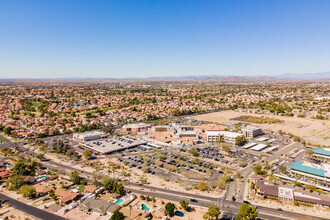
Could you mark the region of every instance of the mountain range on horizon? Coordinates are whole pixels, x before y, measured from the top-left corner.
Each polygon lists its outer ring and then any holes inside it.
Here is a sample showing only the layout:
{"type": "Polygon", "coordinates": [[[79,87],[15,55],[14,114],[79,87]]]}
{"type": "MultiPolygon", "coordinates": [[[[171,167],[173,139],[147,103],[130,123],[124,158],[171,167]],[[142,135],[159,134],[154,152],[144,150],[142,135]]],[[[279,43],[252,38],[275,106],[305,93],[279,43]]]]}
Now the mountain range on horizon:
{"type": "Polygon", "coordinates": [[[163,81],[172,80],[174,81],[179,80],[198,80],[207,81],[211,80],[222,81],[234,81],[238,82],[247,81],[273,81],[308,80],[322,80],[320,79],[330,80],[330,72],[324,72],[320,73],[309,73],[299,74],[291,73],[276,75],[257,75],[247,76],[233,75],[235,74],[229,75],[199,75],[177,76],[170,76],[166,77],[162,76],[157,77],[131,77],[115,78],[97,77],[93,78],[89,77],[70,77],[48,78],[24,78],[16,79],[14,78],[0,79],[0,81],[11,81],[46,80],[103,80],[123,81],[128,80],[144,81],[165,80],[163,81]]]}

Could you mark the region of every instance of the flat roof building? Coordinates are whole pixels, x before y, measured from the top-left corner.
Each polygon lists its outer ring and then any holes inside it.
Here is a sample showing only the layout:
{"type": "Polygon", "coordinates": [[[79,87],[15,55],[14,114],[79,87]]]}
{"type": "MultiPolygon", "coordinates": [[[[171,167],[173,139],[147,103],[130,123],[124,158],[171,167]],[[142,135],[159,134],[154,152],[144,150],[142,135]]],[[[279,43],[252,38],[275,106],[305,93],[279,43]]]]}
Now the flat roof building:
{"type": "Polygon", "coordinates": [[[272,151],[277,149],[281,146],[280,145],[276,145],[271,147],[267,150],[269,151],[272,151]]]}
{"type": "Polygon", "coordinates": [[[300,161],[296,161],[288,167],[290,170],[292,174],[315,180],[320,181],[324,183],[330,184],[330,164],[322,163],[324,164],[315,164],[307,162],[300,161]]]}
{"type": "Polygon", "coordinates": [[[259,142],[263,142],[268,140],[268,138],[264,137],[260,137],[262,138],[258,138],[257,141],[259,142]]]}
{"type": "Polygon", "coordinates": [[[257,191],[257,195],[266,196],[270,196],[279,198],[293,201],[297,201],[306,203],[315,204],[327,207],[330,207],[330,201],[326,198],[322,196],[321,198],[308,195],[306,195],[297,191],[293,188],[286,187],[282,187],[268,182],[263,180],[258,179],[255,184],[259,187],[257,191]]]}
{"type": "Polygon", "coordinates": [[[252,147],[257,145],[257,143],[249,143],[243,146],[244,149],[248,149],[252,147]]]}
{"type": "Polygon", "coordinates": [[[210,142],[219,142],[223,137],[224,142],[227,143],[235,145],[237,137],[243,136],[243,134],[234,132],[224,131],[206,131],[207,141],[210,142]]]}
{"type": "Polygon", "coordinates": [[[103,136],[104,136],[104,133],[97,131],[89,131],[85,132],[79,133],[74,133],[73,135],[73,139],[77,141],[89,141],[99,139],[103,136]]]}
{"type": "Polygon", "coordinates": [[[151,126],[151,125],[143,123],[139,123],[135,124],[126,124],[122,127],[121,132],[123,134],[137,134],[139,132],[147,132],[147,131],[151,126]]]}
{"type": "Polygon", "coordinates": [[[147,143],[147,142],[130,136],[126,136],[124,137],[116,137],[109,139],[100,140],[94,141],[89,141],[80,143],[81,146],[93,152],[97,153],[101,155],[106,155],[114,152],[118,152],[122,150],[139,146],[147,143]]]}
{"type": "Polygon", "coordinates": [[[242,129],[244,135],[248,138],[253,138],[258,136],[263,135],[262,129],[260,128],[249,126],[246,127],[242,129]]]}
{"type": "Polygon", "coordinates": [[[313,157],[321,159],[328,161],[330,161],[330,149],[328,148],[320,147],[318,147],[313,150],[314,154],[313,157]]]}
{"type": "Polygon", "coordinates": [[[268,147],[266,144],[259,144],[255,146],[250,149],[257,151],[260,151],[268,147]]]}

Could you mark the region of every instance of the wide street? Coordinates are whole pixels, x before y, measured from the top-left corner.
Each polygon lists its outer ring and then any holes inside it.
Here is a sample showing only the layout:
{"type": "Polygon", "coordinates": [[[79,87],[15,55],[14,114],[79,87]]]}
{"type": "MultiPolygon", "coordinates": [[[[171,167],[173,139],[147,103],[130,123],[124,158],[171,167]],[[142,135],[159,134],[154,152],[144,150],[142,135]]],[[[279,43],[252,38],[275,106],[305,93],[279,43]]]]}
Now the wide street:
{"type": "MultiPolygon", "coordinates": [[[[215,197],[199,195],[191,193],[180,192],[172,190],[145,185],[140,184],[131,182],[130,185],[133,187],[126,186],[127,189],[133,192],[140,194],[152,196],[159,198],[178,202],[184,199],[188,201],[192,205],[204,207],[208,207],[211,205],[215,205],[220,207],[222,211],[229,211],[233,213],[237,213],[242,203],[241,201],[236,201],[234,202],[230,200],[224,200],[221,207],[221,199],[224,197],[215,197]],[[193,202],[189,199],[196,199],[198,202],[193,202]]],[[[279,210],[265,207],[258,206],[259,217],[267,219],[294,219],[301,218],[312,217],[297,213],[282,211],[278,214],[273,214],[279,212],[279,210]]],[[[58,163],[53,161],[47,161],[47,163],[52,164],[51,167],[64,169],[71,170],[76,170],[81,172],[81,170],[72,167],[67,165],[58,163]]],[[[92,173],[84,171],[84,175],[92,175],[92,173]]],[[[286,147],[294,148],[294,145],[286,147]]],[[[289,149],[282,149],[286,151],[289,149]]],[[[250,169],[247,173],[252,171],[250,169]]],[[[319,219],[314,217],[313,217],[314,219],[319,219]]]]}
{"type": "Polygon", "coordinates": [[[30,205],[28,205],[24,203],[14,199],[10,197],[0,193],[0,200],[8,202],[10,205],[19,210],[26,213],[34,216],[40,219],[49,220],[64,220],[66,219],[62,217],[43,210],[38,208],[36,208],[30,205]]]}
{"type": "MultiPolygon", "coordinates": [[[[234,179],[235,180],[231,182],[228,188],[229,189],[227,193],[226,194],[226,200],[231,200],[235,189],[237,190],[236,200],[242,202],[243,200],[244,192],[247,178],[253,171],[252,167],[254,166],[252,165],[251,165],[239,171],[240,172],[242,177],[244,177],[243,182],[241,182],[239,189],[238,186],[238,182],[235,174],[234,179]]],[[[301,146],[301,144],[296,142],[293,142],[286,146],[281,149],[269,157],[262,159],[269,162],[270,163],[276,159],[280,159],[282,154],[285,154],[301,146]]],[[[259,160],[253,164],[258,164],[259,160]]]]}
{"type": "MultiPolygon", "coordinates": [[[[130,182],[130,186],[126,186],[127,189],[133,192],[146,195],[152,196],[159,198],[178,202],[183,199],[187,200],[192,205],[204,207],[208,207],[211,205],[219,206],[223,212],[237,213],[242,203],[245,184],[241,184],[236,201],[231,201],[232,193],[237,187],[237,182],[236,179],[228,185],[228,191],[225,200],[223,196],[215,197],[199,195],[192,193],[179,192],[172,190],[134,183],[130,182]],[[196,202],[190,201],[192,199],[198,200],[196,202]]],[[[282,211],[278,214],[273,213],[278,213],[277,209],[258,206],[259,217],[267,219],[291,219],[304,218],[308,216],[297,213],[282,211]]],[[[41,210],[39,213],[37,208],[29,209],[26,207],[31,207],[9,197],[2,195],[4,199],[9,201],[12,205],[23,211],[28,210],[26,212],[39,218],[40,215],[48,214],[48,212],[41,210]]],[[[75,170],[81,172],[85,176],[91,176],[92,173],[81,170],[83,169],[78,169],[71,166],[59,163],[50,160],[43,162],[43,166],[50,168],[55,168],[59,170],[66,170],[71,171],[75,170]]],[[[280,158],[281,154],[292,150],[299,146],[299,143],[292,143],[266,159],[271,162],[276,159],[280,158]]],[[[239,171],[246,177],[253,171],[251,166],[239,171]]],[[[53,214],[49,213],[50,216],[54,217],[54,219],[63,219],[53,214]]],[[[26,154],[30,154],[26,150],[23,145],[19,145],[20,149],[25,149],[26,154]]]]}

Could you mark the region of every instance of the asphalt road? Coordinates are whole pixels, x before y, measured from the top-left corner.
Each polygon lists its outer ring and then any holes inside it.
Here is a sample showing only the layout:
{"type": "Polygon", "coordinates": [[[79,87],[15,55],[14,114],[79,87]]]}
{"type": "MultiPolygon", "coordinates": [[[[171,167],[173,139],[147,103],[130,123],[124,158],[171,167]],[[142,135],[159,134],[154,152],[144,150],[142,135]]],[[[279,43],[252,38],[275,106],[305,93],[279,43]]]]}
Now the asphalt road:
{"type": "MultiPolygon", "coordinates": [[[[208,207],[212,205],[219,206],[219,201],[217,198],[207,197],[210,199],[201,200],[200,198],[197,202],[193,202],[189,200],[196,197],[187,196],[183,195],[179,192],[175,194],[163,193],[144,190],[139,190],[126,187],[130,190],[135,193],[151,196],[162,199],[166,199],[166,200],[179,202],[183,199],[189,201],[189,204],[204,207],[208,207]]],[[[278,210],[266,207],[258,207],[257,211],[259,212],[258,217],[265,219],[273,220],[280,219],[298,219],[298,218],[302,219],[309,218],[317,220],[322,218],[316,218],[311,216],[307,216],[302,214],[285,211],[278,211],[278,210]]],[[[229,212],[237,214],[242,203],[238,202],[228,201],[226,199],[221,207],[221,212],[229,212]]]]}
{"type": "Polygon", "coordinates": [[[6,201],[13,207],[21,211],[29,214],[41,219],[54,220],[65,220],[65,218],[59,216],[32,206],[19,201],[5,195],[1,194],[0,195],[0,200],[5,201],[6,201]]]}
{"type": "MultiPolygon", "coordinates": [[[[243,195],[245,184],[241,184],[241,188],[238,195],[241,199],[234,202],[230,200],[223,200],[221,203],[221,197],[217,198],[176,191],[160,188],[155,187],[147,185],[142,185],[135,183],[129,183],[133,186],[140,187],[145,190],[141,190],[133,189],[127,186],[126,188],[136,193],[152,196],[172,201],[179,201],[183,199],[187,200],[191,205],[195,205],[204,207],[208,207],[211,205],[215,205],[220,206],[222,203],[221,210],[226,212],[237,213],[242,203],[239,201],[243,199],[243,195]],[[189,199],[195,199],[199,202],[193,202],[189,199]]],[[[20,202],[4,195],[0,194],[0,199],[9,201],[11,205],[18,209],[42,219],[65,219],[63,218],[48,212],[33,207],[20,202]]],[[[291,212],[283,211],[278,211],[274,209],[266,207],[258,207],[259,217],[267,219],[293,219],[311,217],[313,217],[291,212]]],[[[82,171],[71,166],[66,165],[52,161],[48,161],[43,163],[46,167],[55,168],[60,168],[70,170],[76,170],[80,172],[82,171]]],[[[270,161],[279,158],[282,151],[290,151],[285,146],[285,149],[280,150],[275,154],[266,159],[270,161]]],[[[242,171],[241,170],[242,176],[246,176],[253,171],[251,167],[248,167],[242,171]]],[[[237,181],[234,181],[228,188],[237,189],[237,181]]],[[[287,147],[291,149],[297,147],[296,143],[295,143],[287,147]]],[[[84,175],[92,175],[92,173],[84,171],[84,175]]],[[[225,194],[230,198],[233,196],[229,193],[225,194]]]]}
{"type": "MultiPolygon", "coordinates": [[[[198,195],[191,193],[179,192],[177,191],[154,187],[149,185],[143,185],[136,183],[131,182],[130,185],[132,186],[139,187],[144,190],[133,189],[126,186],[126,188],[136,193],[152,196],[172,201],[180,201],[183,199],[188,200],[190,204],[204,207],[208,207],[211,205],[215,205],[220,206],[222,203],[221,210],[226,211],[228,210],[233,213],[237,213],[242,203],[245,184],[241,184],[240,190],[240,194],[238,194],[240,200],[234,201],[236,202],[231,201],[232,194],[228,193],[226,194],[229,199],[221,201],[224,197],[217,198],[213,197],[198,195]],[[193,202],[189,199],[195,199],[199,202],[193,202]]],[[[265,207],[258,207],[259,217],[267,219],[295,219],[299,218],[303,219],[307,217],[311,217],[313,216],[307,216],[302,214],[285,211],[279,211],[276,209],[265,207]]],[[[287,146],[268,158],[266,159],[270,161],[280,158],[280,153],[287,152],[299,146],[299,143],[293,143],[289,146],[287,146]]],[[[81,170],[72,167],[68,165],[66,165],[52,161],[47,162],[51,167],[55,167],[70,170],[76,170],[81,172],[81,170]]],[[[248,167],[241,171],[242,175],[246,177],[248,174],[252,172],[252,167],[248,167]]],[[[228,188],[231,190],[237,189],[237,181],[234,181],[228,188]]],[[[84,175],[92,175],[92,173],[84,171],[84,175]]],[[[319,219],[314,217],[312,219],[319,219]]],[[[245,177],[244,181],[247,179],[245,177]]]]}
{"type": "MultiPolygon", "coordinates": [[[[243,184],[242,182],[240,186],[238,189],[238,185],[236,175],[234,177],[234,181],[229,184],[231,185],[227,188],[229,189],[227,195],[225,199],[230,200],[232,199],[233,193],[236,188],[237,191],[236,200],[242,202],[245,188],[245,183],[247,179],[246,179],[249,174],[253,172],[252,165],[249,166],[239,171],[244,178],[243,184]]],[[[285,146],[271,156],[264,158],[260,159],[263,160],[267,161],[270,163],[275,160],[277,159],[281,160],[281,154],[285,154],[301,146],[301,144],[296,142],[293,142],[286,146],[285,146]]],[[[259,164],[257,163],[261,161],[257,161],[253,164],[259,164]]]]}

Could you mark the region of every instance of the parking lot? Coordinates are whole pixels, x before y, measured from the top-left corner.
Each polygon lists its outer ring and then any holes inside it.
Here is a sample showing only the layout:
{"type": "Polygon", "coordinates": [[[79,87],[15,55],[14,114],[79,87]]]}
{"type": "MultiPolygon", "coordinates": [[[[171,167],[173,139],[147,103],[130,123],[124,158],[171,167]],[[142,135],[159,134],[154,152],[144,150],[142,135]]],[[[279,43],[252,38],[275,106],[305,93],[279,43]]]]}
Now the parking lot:
{"type": "Polygon", "coordinates": [[[116,160],[123,163],[136,169],[143,170],[143,172],[148,173],[152,175],[156,175],[169,181],[176,180],[188,181],[191,183],[202,180],[211,181],[219,178],[224,172],[218,167],[197,158],[193,159],[172,153],[152,152],[155,149],[151,149],[147,152],[141,147],[130,150],[126,150],[121,153],[121,157],[116,160]]]}

